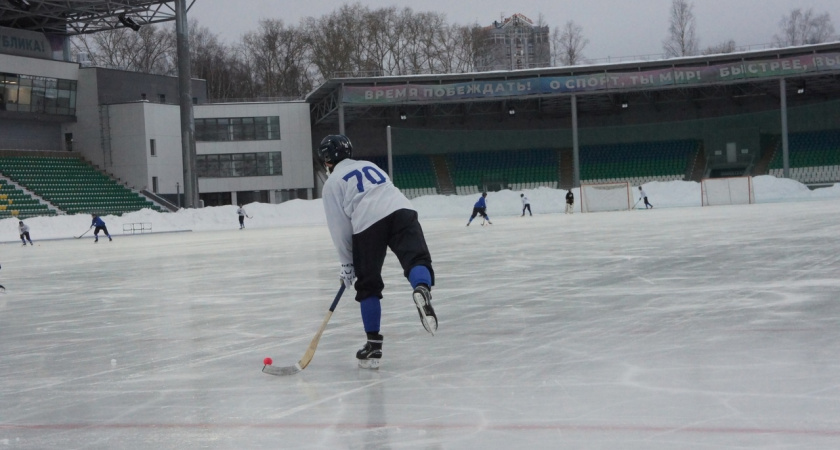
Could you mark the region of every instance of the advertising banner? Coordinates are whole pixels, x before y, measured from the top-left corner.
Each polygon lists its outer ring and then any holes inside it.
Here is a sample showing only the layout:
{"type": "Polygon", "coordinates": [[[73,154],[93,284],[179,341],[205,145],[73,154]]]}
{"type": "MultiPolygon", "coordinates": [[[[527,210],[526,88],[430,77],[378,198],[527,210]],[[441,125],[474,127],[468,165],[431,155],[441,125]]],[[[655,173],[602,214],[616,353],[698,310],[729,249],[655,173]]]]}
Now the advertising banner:
{"type": "Polygon", "coordinates": [[[49,59],[52,58],[53,50],[50,42],[44,34],[31,31],[0,27],[0,53],[20,56],[49,59]]]}
{"type": "Polygon", "coordinates": [[[405,84],[385,86],[344,86],[342,100],[345,104],[364,104],[373,105],[457,101],[475,99],[496,99],[534,95],[568,94],[615,90],[615,91],[673,86],[692,86],[733,81],[801,75],[811,73],[840,70],[840,53],[812,54],[785,58],[737,62],[709,66],[677,67],[645,71],[623,72],[608,72],[581,75],[534,77],[511,80],[488,80],[441,84],[405,84]]]}

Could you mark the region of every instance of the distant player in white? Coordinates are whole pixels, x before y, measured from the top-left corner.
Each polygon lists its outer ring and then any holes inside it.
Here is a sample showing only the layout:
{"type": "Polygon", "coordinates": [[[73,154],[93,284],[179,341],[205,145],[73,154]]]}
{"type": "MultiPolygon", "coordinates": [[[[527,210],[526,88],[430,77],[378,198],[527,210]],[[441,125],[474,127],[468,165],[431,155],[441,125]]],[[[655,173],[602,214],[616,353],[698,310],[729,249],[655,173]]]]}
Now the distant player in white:
{"type": "Polygon", "coordinates": [[[30,227],[23,222],[24,221],[19,221],[19,230],[20,238],[23,243],[23,246],[26,246],[27,239],[30,245],[34,245],[31,240],[30,233],[30,227]]]}
{"type": "Polygon", "coordinates": [[[523,218],[524,217],[526,208],[528,210],[529,216],[532,216],[530,205],[530,202],[527,196],[523,193],[520,194],[523,207],[522,214],[523,218]]]}
{"type": "Polygon", "coordinates": [[[378,369],[382,353],[383,337],[380,333],[381,306],[380,301],[384,287],[381,272],[388,247],[396,255],[413,290],[412,296],[424,327],[432,335],[437,328],[437,319],[430,302],[434,276],[431,258],[417,214],[409,200],[395,187],[386,173],[376,165],[370,162],[352,159],[352,144],[345,135],[328,135],[322,141],[317,152],[330,174],[323,187],[323,202],[329,231],[337,250],[341,267],[340,278],[345,285],[354,285],[367,338],[366,344],[356,355],[360,367],[378,369]]]}
{"type": "Polygon", "coordinates": [[[245,211],[243,206],[241,205],[242,204],[238,205],[237,213],[240,227],[240,230],[245,228],[244,224],[244,220],[247,215],[246,211],[245,211]]]}
{"type": "Polygon", "coordinates": [[[651,208],[653,208],[653,205],[649,203],[647,195],[645,191],[643,190],[642,186],[639,186],[640,196],[640,200],[644,199],[644,202],[646,209],[651,208]]]}

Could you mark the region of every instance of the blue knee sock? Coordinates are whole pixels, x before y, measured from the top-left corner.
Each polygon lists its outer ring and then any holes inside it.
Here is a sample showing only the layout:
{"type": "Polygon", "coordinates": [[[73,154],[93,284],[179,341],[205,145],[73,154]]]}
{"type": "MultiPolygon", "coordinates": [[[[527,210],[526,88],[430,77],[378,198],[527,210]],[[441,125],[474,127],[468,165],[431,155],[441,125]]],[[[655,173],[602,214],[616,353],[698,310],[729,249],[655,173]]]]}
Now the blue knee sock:
{"type": "Polygon", "coordinates": [[[360,303],[361,314],[366,334],[367,333],[379,333],[380,329],[381,309],[380,298],[373,296],[364,299],[360,303]]]}
{"type": "Polygon", "coordinates": [[[432,284],[431,279],[431,275],[429,269],[425,266],[419,265],[414,267],[410,270],[408,278],[413,289],[415,288],[420,284],[424,284],[430,288],[432,284]]]}

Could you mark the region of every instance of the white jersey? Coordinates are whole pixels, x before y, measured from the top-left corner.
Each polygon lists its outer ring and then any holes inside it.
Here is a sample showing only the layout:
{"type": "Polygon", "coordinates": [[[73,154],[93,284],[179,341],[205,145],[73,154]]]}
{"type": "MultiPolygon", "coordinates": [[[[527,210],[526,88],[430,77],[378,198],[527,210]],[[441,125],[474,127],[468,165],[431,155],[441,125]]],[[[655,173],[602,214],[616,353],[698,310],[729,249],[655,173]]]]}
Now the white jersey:
{"type": "Polygon", "coordinates": [[[522,197],[521,195],[522,205],[524,206],[529,204],[530,203],[528,197],[523,195],[522,197]]]}
{"type": "Polygon", "coordinates": [[[352,235],[360,233],[383,218],[400,209],[414,209],[412,204],[393,184],[385,171],[371,162],[346,159],[339,162],[333,169],[323,187],[323,201],[328,228],[339,255],[340,264],[349,264],[353,263],[352,244],[352,235]]]}
{"type": "Polygon", "coordinates": [[[20,234],[22,234],[28,232],[29,232],[30,228],[28,225],[24,224],[19,224],[20,234]]]}
{"type": "Polygon", "coordinates": [[[240,207],[237,210],[237,214],[240,216],[246,216],[246,212],[245,212],[244,208],[240,207]]]}
{"type": "Polygon", "coordinates": [[[642,198],[647,197],[646,192],[642,189],[640,189],[640,198],[642,198]]]}

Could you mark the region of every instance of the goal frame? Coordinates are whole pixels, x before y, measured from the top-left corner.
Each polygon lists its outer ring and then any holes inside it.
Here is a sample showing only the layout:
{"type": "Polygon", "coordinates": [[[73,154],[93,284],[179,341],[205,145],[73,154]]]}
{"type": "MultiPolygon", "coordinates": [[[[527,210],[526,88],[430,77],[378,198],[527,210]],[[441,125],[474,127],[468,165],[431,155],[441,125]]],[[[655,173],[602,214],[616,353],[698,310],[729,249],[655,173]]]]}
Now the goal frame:
{"type": "Polygon", "coordinates": [[[615,211],[628,211],[632,209],[632,198],[630,184],[628,181],[615,181],[617,182],[581,183],[580,188],[580,196],[581,198],[580,205],[582,213],[615,211]],[[588,204],[586,192],[589,187],[597,189],[600,186],[616,186],[616,189],[624,188],[626,200],[626,205],[617,208],[591,211],[588,206],[588,204]]]}
{"type": "Polygon", "coordinates": [[[755,194],[752,176],[738,176],[736,177],[706,178],[701,180],[701,206],[717,206],[732,205],[755,204],[755,194]],[[719,190],[726,189],[729,197],[727,201],[719,201],[717,196],[713,202],[709,194],[712,187],[719,190]],[[734,199],[732,195],[736,188],[742,194],[734,199]],[[721,185],[727,184],[725,188],[721,185]]]}

